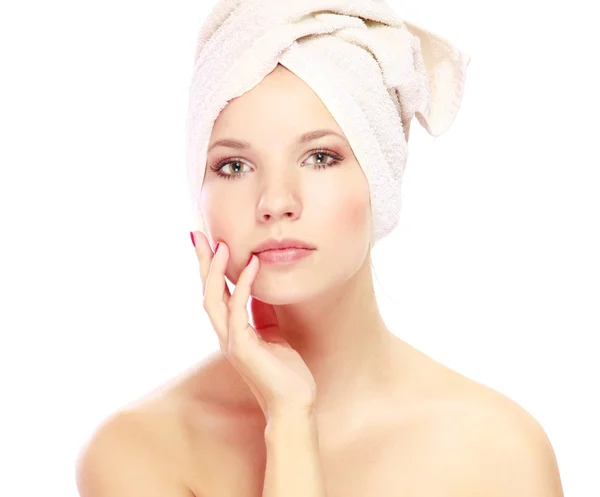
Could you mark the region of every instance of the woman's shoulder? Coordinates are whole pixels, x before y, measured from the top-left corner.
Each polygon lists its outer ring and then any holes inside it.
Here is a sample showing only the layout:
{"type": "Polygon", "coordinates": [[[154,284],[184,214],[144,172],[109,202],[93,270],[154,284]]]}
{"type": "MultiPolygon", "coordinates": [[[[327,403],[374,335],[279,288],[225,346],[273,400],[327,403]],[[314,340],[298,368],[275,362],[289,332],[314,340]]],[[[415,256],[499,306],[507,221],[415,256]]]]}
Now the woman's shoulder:
{"type": "Polygon", "coordinates": [[[187,370],[113,412],[99,423],[79,451],[76,463],[77,484],[82,496],[97,495],[92,489],[100,485],[99,477],[103,481],[102,485],[120,485],[119,480],[134,480],[135,470],[152,475],[156,488],[166,488],[171,495],[191,496],[188,480],[193,471],[190,465],[194,463],[191,455],[199,435],[199,428],[207,426],[202,400],[205,395],[197,387],[204,388],[211,382],[198,380],[210,366],[214,357],[210,356],[187,370]]]}
{"type": "Polygon", "coordinates": [[[437,462],[438,475],[443,481],[452,482],[459,490],[451,495],[467,495],[466,490],[484,493],[494,487],[504,495],[512,494],[514,489],[545,487],[544,495],[558,495],[560,484],[557,480],[558,471],[553,447],[545,430],[532,414],[515,400],[495,389],[451,370],[448,374],[454,386],[438,396],[441,400],[435,416],[436,422],[430,425],[428,455],[437,462]],[[507,487],[499,487],[498,482],[503,482],[507,487]],[[549,486],[554,486],[551,494],[549,486]]]}
{"type": "MultiPolygon", "coordinates": [[[[526,486],[532,482],[518,478],[555,478],[548,473],[552,465],[556,466],[552,445],[544,429],[531,413],[516,401],[498,390],[468,377],[417,351],[418,362],[422,367],[417,378],[425,386],[409,414],[411,456],[428,461],[428,471],[437,473],[439,480],[449,487],[453,485],[462,490],[479,491],[483,493],[501,480],[519,485],[526,486]],[[526,475],[521,469],[526,466],[540,472],[526,475]]],[[[472,495],[467,492],[456,491],[450,495],[472,495]]],[[[401,442],[407,443],[406,435],[401,442]]]]}
{"type": "Polygon", "coordinates": [[[182,450],[184,446],[184,436],[176,421],[172,407],[161,398],[156,397],[132,406],[126,406],[106,417],[96,428],[79,452],[76,462],[76,481],[79,494],[83,497],[93,497],[109,495],[116,497],[123,497],[134,494],[156,495],[165,494],[181,497],[193,497],[186,482],[186,467],[188,460],[182,450]]]}
{"type": "Polygon", "coordinates": [[[481,436],[481,432],[486,432],[500,437],[526,431],[540,435],[541,427],[533,415],[516,401],[495,388],[468,377],[436,360],[409,345],[409,362],[415,387],[410,391],[416,392],[410,401],[397,404],[401,410],[407,404],[414,406],[408,409],[413,418],[421,418],[433,437],[441,439],[452,436],[458,441],[464,441],[470,437],[475,437],[474,443],[480,443],[475,439],[481,436]]]}
{"type": "Polygon", "coordinates": [[[220,432],[225,432],[224,438],[242,422],[246,425],[255,421],[264,423],[264,417],[257,401],[247,385],[219,350],[206,356],[200,361],[128,405],[120,412],[120,416],[135,424],[155,440],[157,447],[169,449],[170,458],[175,458],[179,467],[184,467],[183,460],[190,462],[204,444],[211,443],[220,432]]]}
{"type": "Polygon", "coordinates": [[[517,402],[506,395],[490,386],[468,377],[453,369],[420,353],[425,358],[423,363],[428,365],[423,368],[431,378],[436,378],[431,383],[436,386],[430,389],[433,405],[438,407],[432,411],[439,413],[441,419],[449,419],[459,423],[466,423],[470,425],[478,420],[485,423],[507,424],[523,422],[535,422],[530,413],[517,402]]]}

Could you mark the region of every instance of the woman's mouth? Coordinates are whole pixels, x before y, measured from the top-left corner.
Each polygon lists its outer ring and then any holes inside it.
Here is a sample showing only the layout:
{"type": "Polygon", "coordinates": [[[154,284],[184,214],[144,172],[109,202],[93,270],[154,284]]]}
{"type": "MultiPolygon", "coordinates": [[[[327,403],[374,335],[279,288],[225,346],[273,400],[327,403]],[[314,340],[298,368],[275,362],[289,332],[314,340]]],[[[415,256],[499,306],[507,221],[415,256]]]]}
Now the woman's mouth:
{"type": "Polygon", "coordinates": [[[292,263],[309,256],[315,249],[286,248],[288,249],[280,249],[263,251],[255,255],[263,262],[274,264],[285,264],[292,263]]]}

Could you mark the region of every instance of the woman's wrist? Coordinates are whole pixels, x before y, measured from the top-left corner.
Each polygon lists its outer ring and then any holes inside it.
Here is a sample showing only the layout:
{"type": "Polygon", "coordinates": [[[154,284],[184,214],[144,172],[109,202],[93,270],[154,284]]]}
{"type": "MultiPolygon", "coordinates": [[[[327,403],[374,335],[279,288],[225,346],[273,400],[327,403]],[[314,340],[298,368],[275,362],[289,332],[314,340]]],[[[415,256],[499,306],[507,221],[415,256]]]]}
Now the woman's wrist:
{"type": "Polygon", "coordinates": [[[281,403],[268,406],[266,414],[267,423],[271,421],[282,419],[285,420],[289,418],[296,418],[300,419],[305,418],[312,418],[315,414],[315,402],[301,401],[281,403]]]}
{"type": "Polygon", "coordinates": [[[316,413],[313,406],[293,407],[287,406],[270,410],[265,429],[265,437],[277,437],[281,433],[288,433],[291,431],[305,430],[307,429],[316,431],[317,427],[317,422],[316,413]]]}

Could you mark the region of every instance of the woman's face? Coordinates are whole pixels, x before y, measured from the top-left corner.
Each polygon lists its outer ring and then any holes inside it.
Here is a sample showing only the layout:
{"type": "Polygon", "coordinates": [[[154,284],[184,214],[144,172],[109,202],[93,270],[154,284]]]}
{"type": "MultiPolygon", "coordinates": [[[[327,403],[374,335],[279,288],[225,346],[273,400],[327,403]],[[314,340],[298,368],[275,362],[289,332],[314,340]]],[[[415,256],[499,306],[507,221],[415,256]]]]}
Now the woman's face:
{"type": "Polygon", "coordinates": [[[310,255],[291,264],[280,265],[260,262],[260,268],[253,285],[253,296],[272,305],[292,304],[317,296],[335,285],[341,285],[354,275],[367,260],[371,228],[371,214],[368,182],[342,131],[326,107],[309,86],[285,67],[279,66],[251,90],[228,103],[215,122],[209,143],[205,176],[201,191],[201,206],[208,236],[213,246],[221,239],[228,245],[230,256],[226,274],[229,280],[235,283],[257,245],[269,238],[291,237],[305,241],[317,248],[310,255]],[[342,136],[330,135],[302,143],[296,141],[303,133],[324,129],[331,130],[342,136]],[[227,139],[248,142],[249,148],[236,148],[220,145],[210,148],[214,143],[227,139]]]}

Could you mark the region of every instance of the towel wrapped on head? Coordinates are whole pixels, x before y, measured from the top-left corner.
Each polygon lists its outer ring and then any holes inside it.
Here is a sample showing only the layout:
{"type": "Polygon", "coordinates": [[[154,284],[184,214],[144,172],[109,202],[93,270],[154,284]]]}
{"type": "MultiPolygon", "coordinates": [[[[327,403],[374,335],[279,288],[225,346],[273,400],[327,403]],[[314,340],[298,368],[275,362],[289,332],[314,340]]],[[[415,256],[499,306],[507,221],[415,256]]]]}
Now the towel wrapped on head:
{"type": "Polygon", "coordinates": [[[373,219],[371,245],[390,233],[398,222],[401,205],[401,184],[408,153],[407,144],[411,121],[414,115],[431,136],[439,136],[450,127],[458,111],[464,90],[466,69],[471,57],[436,34],[403,20],[382,0],[221,0],[216,4],[200,30],[189,92],[189,105],[187,119],[187,167],[195,225],[192,229],[205,232],[200,203],[200,193],[205,173],[207,150],[213,126],[219,114],[229,101],[249,91],[280,64],[288,69],[310,86],[325,105],[344,133],[369,183],[373,219]]]}

